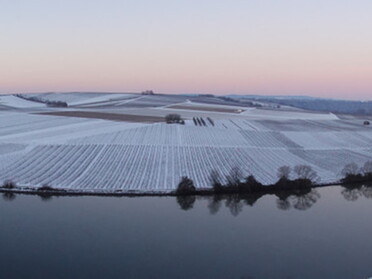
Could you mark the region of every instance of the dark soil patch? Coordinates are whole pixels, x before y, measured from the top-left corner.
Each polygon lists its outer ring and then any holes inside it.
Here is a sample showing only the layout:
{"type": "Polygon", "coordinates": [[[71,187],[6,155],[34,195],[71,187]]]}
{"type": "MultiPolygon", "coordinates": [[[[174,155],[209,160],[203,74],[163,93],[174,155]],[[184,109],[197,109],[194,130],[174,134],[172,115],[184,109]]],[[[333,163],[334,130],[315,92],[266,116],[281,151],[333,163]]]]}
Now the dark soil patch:
{"type": "Polygon", "coordinates": [[[165,122],[164,117],[153,116],[135,115],[126,114],[104,113],[100,112],[82,111],[60,111],[56,112],[51,112],[35,113],[38,114],[45,115],[60,116],[71,117],[88,118],[108,120],[116,121],[133,122],[146,123],[165,122]]]}
{"type": "Polygon", "coordinates": [[[202,111],[218,112],[229,113],[240,113],[244,111],[239,109],[225,108],[214,107],[202,106],[196,106],[178,105],[172,105],[174,106],[169,106],[166,108],[179,109],[189,110],[202,111]]]}

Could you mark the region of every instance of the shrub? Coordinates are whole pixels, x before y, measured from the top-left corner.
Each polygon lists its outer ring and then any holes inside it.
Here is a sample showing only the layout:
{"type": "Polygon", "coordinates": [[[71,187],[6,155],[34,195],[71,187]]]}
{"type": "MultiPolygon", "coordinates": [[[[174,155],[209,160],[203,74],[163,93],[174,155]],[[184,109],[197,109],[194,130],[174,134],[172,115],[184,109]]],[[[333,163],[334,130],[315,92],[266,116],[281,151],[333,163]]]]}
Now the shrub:
{"type": "Polygon", "coordinates": [[[178,185],[176,192],[178,194],[187,194],[194,193],[196,189],[194,185],[194,182],[186,176],[183,176],[181,179],[180,183],[178,185]]]}
{"type": "Polygon", "coordinates": [[[146,91],[142,91],[141,94],[144,95],[154,95],[156,94],[152,91],[154,90],[144,90],[146,91]]]}
{"type": "Polygon", "coordinates": [[[245,182],[239,184],[239,191],[241,192],[245,192],[249,193],[257,191],[261,191],[260,190],[263,185],[259,182],[256,179],[253,175],[249,175],[245,180],[245,182]]]}
{"type": "Polygon", "coordinates": [[[44,185],[38,188],[37,190],[40,191],[52,191],[56,190],[52,187],[46,184],[44,184],[44,185]]]}
{"type": "Polygon", "coordinates": [[[179,123],[184,124],[184,122],[179,114],[169,114],[165,116],[166,123],[179,123]]]}
{"type": "Polygon", "coordinates": [[[47,106],[52,107],[68,107],[68,104],[66,102],[60,101],[48,101],[46,102],[47,106]]]}

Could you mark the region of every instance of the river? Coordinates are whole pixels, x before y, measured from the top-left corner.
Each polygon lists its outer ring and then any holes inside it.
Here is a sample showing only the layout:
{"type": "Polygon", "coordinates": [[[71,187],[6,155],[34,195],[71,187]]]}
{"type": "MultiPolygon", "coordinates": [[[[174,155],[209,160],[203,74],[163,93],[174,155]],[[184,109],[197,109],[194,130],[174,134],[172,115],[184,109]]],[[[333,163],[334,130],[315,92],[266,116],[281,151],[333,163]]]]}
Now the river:
{"type": "Polygon", "coordinates": [[[0,278],[237,278],[241,279],[266,278],[367,278],[372,275],[372,226],[371,217],[372,207],[371,190],[357,190],[347,191],[337,186],[321,188],[301,196],[247,196],[243,198],[235,196],[217,198],[199,197],[178,198],[174,197],[96,197],[92,196],[78,197],[44,197],[29,195],[2,195],[0,202],[0,278]]]}

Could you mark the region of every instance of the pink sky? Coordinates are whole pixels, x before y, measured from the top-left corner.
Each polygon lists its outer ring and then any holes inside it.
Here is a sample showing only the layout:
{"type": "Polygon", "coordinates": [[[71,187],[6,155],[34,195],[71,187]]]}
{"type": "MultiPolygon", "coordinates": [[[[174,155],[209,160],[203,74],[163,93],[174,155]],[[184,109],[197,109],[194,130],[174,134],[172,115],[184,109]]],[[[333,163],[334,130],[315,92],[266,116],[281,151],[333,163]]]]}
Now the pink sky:
{"type": "Polygon", "coordinates": [[[312,1],[288,1],[280,4],[276,1],[189,1],[185,3],[163,0],[156,3],[147,0],[131,1],[35,1],[10,1],[0,6],[0,32],[2,36],[0,47],[0,93],[63,91],[97,91],[138,92],[147,89],[165,93],[259,94],[274,95],[303,95],[355,99],[372,99],[372,38],[370,34],[372,1],[312,1]]]}

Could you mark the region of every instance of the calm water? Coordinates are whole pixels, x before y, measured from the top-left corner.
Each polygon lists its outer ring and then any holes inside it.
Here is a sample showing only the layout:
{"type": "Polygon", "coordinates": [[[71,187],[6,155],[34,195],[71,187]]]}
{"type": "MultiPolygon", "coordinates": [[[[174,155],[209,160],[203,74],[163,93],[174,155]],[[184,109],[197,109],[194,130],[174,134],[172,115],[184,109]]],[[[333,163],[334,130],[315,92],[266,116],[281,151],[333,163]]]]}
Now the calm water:
{"type": "Polygon", "coordinates": [[[231,197],[220,200],[201,198],[176,199],[172,197],[160,198],[59,197],[44,199],[37,196],[4,196],[0,201],[0,278],[246,278],[366,278],[372,275],[372,217],[372,199],[369,191],[344,191],[339,187],[321,189],[300,197],[288,197],[264,196],[255,201],[259,197],[248,197],[243,200],[231,197]]]}

